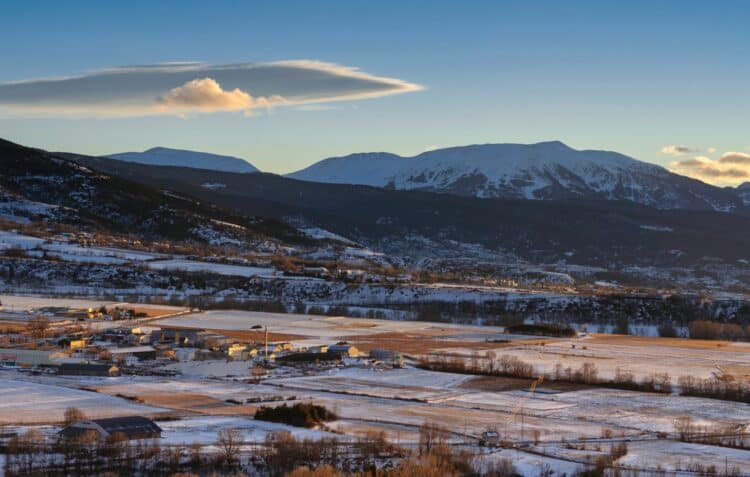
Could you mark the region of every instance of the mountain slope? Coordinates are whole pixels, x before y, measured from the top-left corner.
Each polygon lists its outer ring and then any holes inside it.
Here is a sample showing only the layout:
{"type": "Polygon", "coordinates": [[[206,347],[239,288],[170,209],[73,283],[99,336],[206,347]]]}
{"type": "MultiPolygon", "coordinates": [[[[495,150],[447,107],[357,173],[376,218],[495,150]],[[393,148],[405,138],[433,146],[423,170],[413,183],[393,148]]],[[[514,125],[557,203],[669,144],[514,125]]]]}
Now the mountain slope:
{"type": "Polygon", "coordinates": [[[479,197],[527,199],[589,199],[626,200],[663,209],[685,208],[730,211],[742,204],[735,194],[699,181],[672,173],[659,166],[639,161],[619,153],[604,151],[575,150],[560,142],[554,141],[528,145],[518,144],[490,144],[448,148],[425,152],[413,157],[406,157],[385,153],[366,153],[326,159],[287,176],[296,179],[318,182],[360,184],[409,190],[423,190],[479,197]]]}
{"type": "Polygon", "coordinates": [[[147,166],[98,158],[82,158],[81,162],[95,169],[195,197],[246,214],[303,221],[378,249],[404,257],[435,256],[464,253],[471,248],[511,254],[531,261],[546,263],[560,261],[611,266],[638,264],[651,266],[669,264],[697,264],[709,256],[729,261],[750,259],[750,219],[739,215],[703,210],[661,210],[624,201],[489,199],[416,191],[400,191],[374,187],[299,181],[270,174],[236,174],[175,167],[147,166]],[[222,187],[206,187],[207,182],[222,187]]]}
{"type": "Polygon", "coordinates": [[[258,169],[245,160],[235,157],[185,150],[156,147],[142,152],[128,152],[109,155],[107,157],[118,160],[153,165],[166,165],[197,168],[229,172],[246,173],[258,172],[258,169]]]}
{"type": "Polygon", "coordinates": [[[745,205],[750,205],[750,182],[746,182],[736,187],[735,191],[745,205]]]}
{"type": "Polygon", "coordinates": [[[186,196],[175,195],[132,181],[97,171],[70,160],[66,154],[49,153],[41,150],[28,148],[0,139],[0,192],[6,202],[12,201],[27,207],[29,203],[38,204],[36,208],[54,211],[53,220],[93,230],[137,235],[142,237],[205,242],[212,242],[213,238],[220,237],[243,241],[299,239],[297,231],[278,221],[261,219],[231,212],[186,196]]]}

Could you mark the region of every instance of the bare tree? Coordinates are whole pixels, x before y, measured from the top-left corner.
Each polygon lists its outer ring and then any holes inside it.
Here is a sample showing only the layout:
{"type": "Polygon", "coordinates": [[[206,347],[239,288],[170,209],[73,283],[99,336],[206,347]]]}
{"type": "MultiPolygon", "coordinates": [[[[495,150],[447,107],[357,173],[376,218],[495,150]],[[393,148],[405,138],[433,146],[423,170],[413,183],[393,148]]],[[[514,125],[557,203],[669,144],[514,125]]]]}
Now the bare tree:
{"type": "Polygon", "coordinates": [[[260,366],[253,366],[250,370],[250,372],[251,376],[256,384],[260,384],[261,380],[267,375],[267,373],[266,369],[260,366]]]}
{"type": "Polygon", "coordinates": [[[87,419],[86,415],[79,408],[73,407],[68,407],[64,413],[64,418],[63,422],[64,426],[68,426],[77,422],[82,421],[87,419]]]}
{"type": "Polygon", "coordinates": [[[29,321],[27,325],[27,330],[33,338],[37,339],[44,337],[48,329],[50,324],[49,319],[43,316],[36,316],[29,321]]]}
{"type": "Polygon", "coordinates": [[[235,428],[229,428],[227,429],[221,429],[218,433],[217,445],[220,449],[222,461],[229,466],[235,463],[239,455],[240,445],[242,441],[242,434],[240,430],[235,428]]]}
{"type": "Polygon", "coordinates": [[[420,454],[430,454],[435,447],[443,445],[446,441],[448,436],[448,431],[436,424],[431,422],[426,422],[419,428],[419,446],[420,454]]]}

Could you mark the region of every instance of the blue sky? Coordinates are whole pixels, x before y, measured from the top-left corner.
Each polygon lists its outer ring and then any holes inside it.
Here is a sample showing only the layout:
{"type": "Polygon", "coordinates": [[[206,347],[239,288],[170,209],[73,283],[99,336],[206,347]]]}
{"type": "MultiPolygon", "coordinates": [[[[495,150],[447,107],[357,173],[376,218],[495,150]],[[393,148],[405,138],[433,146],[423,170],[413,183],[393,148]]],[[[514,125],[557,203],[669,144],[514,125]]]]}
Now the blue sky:
{"type": "MultiPolygon", "coordinates": [[[[94,111],[78,111],[82,98],[29,110],[14,90],[0,87],[0,137],[48,149],[100,154],[143,149],[158,145],[242,156],[267,172],[291,172],[324,157],[362,151],[387,151],[412,155],[433,147],[492,142],[531,142],[559,139],[576,148],[615,150],[720,184],[739,183],[750,170],[742,155],[750,153],[750,4],[739,2],[373,2],[351,1],[305,2],[109,2],[10,2],[0,18],[0,82],[81,75],[107,68],[175,62],[200,62],[213,65],[312,60],[358,69],[374,77],[401,81],[410,87],[364,100],[358,89],[331,96],[308,91],[316,80],[308,72],[295,70],[281,96],[269,86],[255,88],[256,77],[246,77],[238,87],[224,82],[189,84],[184,77],[158,95],[144,92],[161,110],[136,109],[111,114],[109,103],[94,111]],[[181,102],[173,110],[168,100],[193,101],[195,92],[203,96],[205,87],[217,88],[224,108],[181,102]],[[727,152],[739,160],[720,162],[727,152]]],[[[216,79],[211,71],[196,71],[196,78],[216,79]]]]}

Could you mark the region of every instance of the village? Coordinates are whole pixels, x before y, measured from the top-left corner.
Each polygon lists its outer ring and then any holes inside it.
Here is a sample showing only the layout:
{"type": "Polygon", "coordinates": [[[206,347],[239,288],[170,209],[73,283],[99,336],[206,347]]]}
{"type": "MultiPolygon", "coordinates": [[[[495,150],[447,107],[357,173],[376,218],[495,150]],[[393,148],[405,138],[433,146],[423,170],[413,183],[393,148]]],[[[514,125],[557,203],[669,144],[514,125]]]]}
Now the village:
{"type": "Polygon", "coordinates": [[[164,368],[170,363],[209,362],[241,362],[249,369],[248,377],[266,376],[267,371],[281,365],[321,367],[364,362],[379,366],[403,367],[403,358],[400,353],[386,349],[372,349],[367,352],[360,352],[355,345],[339,341],[308,346],[302,345],[296,346],[290,341],[268,340],[275,335],[268,327],[257,324],[247,327],[247,336],[240,338],[203,329],[161,326],[155,326],[150,323],[166,316],[179,316],[191,311],[163,307],[131,308],[125,305],[102,306],[80,309],[61,306],[48,306],[4,313],[6,332],[0,338],[0,365],[2,369],[34,374],[52,374],[64,376],[92,376],[111,377],[123,375],[174,376],[180,372],[164,368]]]}
{"type": "MultiPolygon", "coordinates": [[[[82,457],[66,462],[55,446],[92,438],[103,446],[115,437],[130,450],[158,447],[160,452],[177,452],[174,470],[200,469],[191,451],[206,461],[276,476],[267,452],[283,452],[278,443],[290,438],[301,446],[333,438],[351,470],[398,463],[434,437],[484,469],[514,469],[505,475],[537,475],[545,469],[566,469],[569,476],[604,464],[640,472],[696,472],[725,464],[732,475],[750,473],[750,443],[746,430],[750,419],[744,387],[725,384],[723,395],[687,391],[691,379],[712,384],[720,372],[722,383],[744,383],[750,359],[750,347],[746,343],[591,334],[526,325],[520,328],[226,310],[211,310],[90,300],[2,296],[0,350],[0,445],[11,451],[3,462],[7,475],[23,475],[22,465],[59,473],[82,457]],[[376,454],[360,455],[364,441],[378,441],[376,454]],[[28,462],[22,449],[48,449],[28,462]],[[231,456],[226,456],[227,439],[232,439],[231,456]],[[702,460],[692,457],[700,447],[702,460]]],[[[294,464],[316,466],[330,457],[304,455],[294,464]]]]}

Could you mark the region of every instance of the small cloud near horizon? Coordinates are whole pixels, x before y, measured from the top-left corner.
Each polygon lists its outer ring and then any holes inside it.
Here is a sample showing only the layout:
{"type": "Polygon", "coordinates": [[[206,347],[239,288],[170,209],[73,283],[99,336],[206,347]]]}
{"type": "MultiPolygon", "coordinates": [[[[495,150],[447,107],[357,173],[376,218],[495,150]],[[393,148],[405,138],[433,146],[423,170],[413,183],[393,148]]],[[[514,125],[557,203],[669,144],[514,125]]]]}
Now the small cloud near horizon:
{"type": "Polygon", "coordinates": [[[698,152],[695,149],[688,146],[680,145],[669,145],[665,146],[661,149],[661,153],[674,156],[681,156],[696,152],[698,152]]]}
{"type": "Polygon", "coordinates": [[[713,159],[703,156],[697,156],[693,158],[680,161],[675,161],[670,164],[670,170],[711,184],[723,186],[735,186],[750,180],[750,154],[729,151],[725,153],[718,159],[713,159]]]}
{"type": "Polygon", "coordinates": [[[353,67],[310,60],[296,60],[264,63],[217,65],[197,63],[172,63],[104,69],[78,76],[46,79],[34,79],[0,84],[0,115],[25,115],[45,117],[125,117],[155,115],[170,115],[183,116],[188,112],[211,113],[222,111],[243,111],[251,116],[254,109],[288,106],[330,108],[326,103],[341,101],[354,101],[419,91],[425,87],[396,78],[372,75],[353,67]]]}

